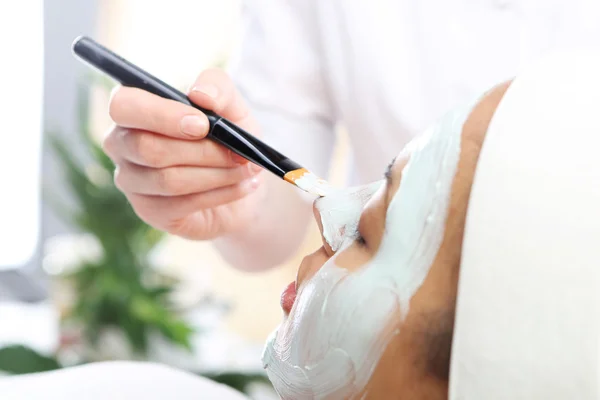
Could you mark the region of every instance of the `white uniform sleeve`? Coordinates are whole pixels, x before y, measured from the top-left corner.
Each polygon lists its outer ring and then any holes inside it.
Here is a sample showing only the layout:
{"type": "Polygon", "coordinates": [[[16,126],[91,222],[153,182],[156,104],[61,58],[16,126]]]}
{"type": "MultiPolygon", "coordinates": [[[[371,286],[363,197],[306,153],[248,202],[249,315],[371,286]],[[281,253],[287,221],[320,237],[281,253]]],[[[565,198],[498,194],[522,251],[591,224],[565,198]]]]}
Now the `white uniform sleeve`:
{"type": "Polygon", "coordinates": [[[334,128],[335,122],[334,114],[324,77],[317,32],[318,27],[312,15],[315,11],[311,0],[244,0],[242,14],[243,26],[240,47],[233,58],[230,69],[233,79],[261,125],[263,140],[284,154],[321,176],[326,177],[335,140],[334,128]]]}

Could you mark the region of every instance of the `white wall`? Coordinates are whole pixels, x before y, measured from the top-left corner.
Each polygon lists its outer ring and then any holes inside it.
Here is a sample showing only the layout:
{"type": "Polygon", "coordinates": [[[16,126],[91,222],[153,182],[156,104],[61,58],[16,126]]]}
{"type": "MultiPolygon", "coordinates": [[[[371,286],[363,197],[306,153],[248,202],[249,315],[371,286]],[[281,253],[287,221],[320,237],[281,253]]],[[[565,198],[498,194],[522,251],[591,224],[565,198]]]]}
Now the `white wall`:
{"type": "Polygon", "coordinates": [[[43,1],[37,0],[28,2],[0,2],[0,48],[4,54],[9,56],[4,59],[0,68],[2,80],[2,94],[0,94],[0,122],[2,129],[0,135],[0,181],[2,185],[0,202],[0,270],[27,263],[34,255],[37,247],[40,223],[39,213],[40,185],[40,158],[42,119],[43,73],[43,1]]]}
{"type": "Polygon", "coordinates": [[[0,194],[0,268],[0,299],[7,297],[34,300],[44,296],[43,280],[41,272],[41,247],[44,239],[55,234],[68,231],[67,227],[53,214],[50,208],[42,204],[40,196],[40,177],[49,186],[64,193],[61,177],[50,151],[42,144],[43,132],[49,129],[55,129],[68,136],[76,137],[76,106],[75,101],[76,83],[86,68],[72,57],[70,47],[71,43],[78,34],[94,34],[96,19],[96,0],[35,0],[17,2],[2,2],[0,6],[0,40],[2,44],[3,60],[0,66],[3,89],[0,99],[0,116],[3,128],[0,135],[0,180],[4,186],[0,194]],[[43,39],[43,60],[40,46],[43,39]]]}

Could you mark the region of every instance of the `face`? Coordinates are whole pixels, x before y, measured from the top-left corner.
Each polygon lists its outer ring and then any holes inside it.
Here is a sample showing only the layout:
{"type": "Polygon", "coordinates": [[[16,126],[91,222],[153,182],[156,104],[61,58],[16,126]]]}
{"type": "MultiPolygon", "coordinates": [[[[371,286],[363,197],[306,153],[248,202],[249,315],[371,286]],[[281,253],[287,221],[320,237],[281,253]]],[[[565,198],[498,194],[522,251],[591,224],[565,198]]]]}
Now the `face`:
{"type": "Polygon", "coordinates": [[[263,354],[263,363],[275,388],[283,399],[352,398],[445,398],[446,393],[460,250],[469,192],[478,155],[489,120],[507,85],[495,89],[477,101],[451,112],[408,146],[392,161],[381,181],[358,188],[335,192],[315,202],[315,217],[323,235],[323,247],[304,259],[299,269],[296,283],[290,286],[283,296],[285,319],[270,338],[263,354]]]}

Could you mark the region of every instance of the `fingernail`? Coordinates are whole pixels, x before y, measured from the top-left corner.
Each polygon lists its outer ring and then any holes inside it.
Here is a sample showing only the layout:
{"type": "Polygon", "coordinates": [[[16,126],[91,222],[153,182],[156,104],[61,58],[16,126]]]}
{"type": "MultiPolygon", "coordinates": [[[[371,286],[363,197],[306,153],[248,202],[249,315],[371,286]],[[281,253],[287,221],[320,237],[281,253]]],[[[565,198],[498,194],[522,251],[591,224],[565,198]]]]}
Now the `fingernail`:
{"type": "Polygon", "coordinates": [[[219,93],[219,89],[214,85],[210,84],[202,84],[197,86],[196,86],[191,90],[193,91],[202,93],[212,98],[217,98],[219,93]]]}
{"type": "Polygon", "coordinates": [[[234,152],[230,152],[232,161],[237,164],[244,164],[248,162],[248,160],[234,152]]]}
{"type": "Polygon", "coordinates": [[[196,137],[203,136],[206,132],[208,126],[207,122],[204,118],[197,116],[189,115],[182,118],[180,122],[180,126],[181,132],[189,136],[196,137]]]}

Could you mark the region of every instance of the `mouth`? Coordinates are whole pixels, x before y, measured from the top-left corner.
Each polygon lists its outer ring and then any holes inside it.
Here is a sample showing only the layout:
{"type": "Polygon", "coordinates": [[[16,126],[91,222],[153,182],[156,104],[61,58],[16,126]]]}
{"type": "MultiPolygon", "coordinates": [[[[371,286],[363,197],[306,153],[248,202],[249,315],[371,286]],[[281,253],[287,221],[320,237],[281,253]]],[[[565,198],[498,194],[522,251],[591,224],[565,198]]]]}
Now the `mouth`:
{"type": "Polygon", "coordinates": [[[281,295],[280,301],[281,307],[286,315],[290,313],[296,298],[296,282],[294,281],[289,284],[284,290],[281,295]]]}

